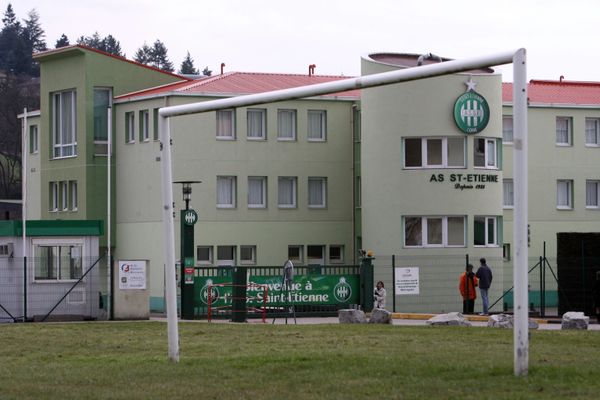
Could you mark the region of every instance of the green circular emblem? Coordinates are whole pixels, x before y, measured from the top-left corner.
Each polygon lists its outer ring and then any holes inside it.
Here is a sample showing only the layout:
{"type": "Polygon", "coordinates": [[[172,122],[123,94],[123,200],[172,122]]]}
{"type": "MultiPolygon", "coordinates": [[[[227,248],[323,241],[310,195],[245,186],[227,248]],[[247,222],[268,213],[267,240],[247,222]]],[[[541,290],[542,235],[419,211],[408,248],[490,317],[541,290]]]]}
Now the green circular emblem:
{"type": "Polygon", "coordinates": [[[459,97],[456,101],[454,107],[454,117],[456,124],[461,131],[467,134],[475,134],[481,132],[487,125],[489,121],[490,113],[489,107],[487,101],[481,95],[474,91],[468,91],[459,97]]]}
{"type": "Polygon", "coordinates": [[[197,214],[194,210],[190,209],[185,211],[183,219],[185,225],[191,226],[195,224],[197,222],[198,218],[197,214]]]}

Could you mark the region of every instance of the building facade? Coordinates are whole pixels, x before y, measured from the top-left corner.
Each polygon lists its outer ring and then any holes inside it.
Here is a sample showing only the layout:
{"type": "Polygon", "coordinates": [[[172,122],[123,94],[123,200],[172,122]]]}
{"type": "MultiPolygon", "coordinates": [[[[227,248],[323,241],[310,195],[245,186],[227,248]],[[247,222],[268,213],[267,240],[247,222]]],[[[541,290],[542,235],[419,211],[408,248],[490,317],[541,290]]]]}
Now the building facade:
{"type": "MultiPolygon", "coordinates": [[[[354,264],[359,249],[372,249],[376,255],[398,255],[398,266],[421,266],[421,293],[431,293],[431,297],[402,297],[405,311],[437,311],[458,309],[458,278],[468,254],[474,264],[481,256],[493,261],[495,281],[491,298],[512,286],[510,247],[512,231],[512,119],[511,88],[491,68],[417,81],[284,102],[171,118],[174,181],[203,181],[194,185],[191,204],[200,217],[195,229],[196,265],[281,265],[287,258],[298,264],[354,264]]],[[[27,119],[29,138],[27,218],[31,219],[107,219],[107,134],[112,132],[111,244],[115,259],[148,261],[151,310],[164,308],[164,272],[158,108],[345,79],[341,76],[274,74],[228,72],[216,76],[191,79],[161,72],[78,45],[35,55],[41,66],[41,112],[27,119]],[[109,130],[108,107],[113,112],[109,130]]],[[[548,255],[556,254],[557,232],[598,232],[600,84],[531,81],[529,113],[531,253],[537,254],[545,241],[548,255]]],[[[436,58],[378,52],[362,58],[362,75],[442,61],[436,58]]],[[[391,285],[391,268],[376,268],[376,276],[391,285]]],[[[177,209],[185,208],[177,184],[173,189],[177,209]]],[[[100,238],[100,246],[107,246],[105,235],[100,238]]]]}

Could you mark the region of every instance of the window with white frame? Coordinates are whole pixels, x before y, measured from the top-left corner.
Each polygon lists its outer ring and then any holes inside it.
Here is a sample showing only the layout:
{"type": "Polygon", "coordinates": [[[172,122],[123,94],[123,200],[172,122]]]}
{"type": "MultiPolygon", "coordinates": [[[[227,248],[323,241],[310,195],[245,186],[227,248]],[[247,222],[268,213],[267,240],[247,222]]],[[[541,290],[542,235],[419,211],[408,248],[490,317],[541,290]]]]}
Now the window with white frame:
{"type": "Polygon", "coordinates": [[[586,146],[595,147],[600,146],[600,118],[585,118],[585,129],[586,137],[585,142],[586,146]]]}
{"type": "Polygon", "coordinates": [[[474,138],[474,167],[479,168],[498,169],[498,152],[497,139],[491,138],[474,138]]]}
{"type": "Polygon", "coordinates": [[[503,115],[502,120],[502,130],[503,134],[502,138],[504,144],[513,142],[513,116],[511,115],[503,115]]]}
{"type": "Polygon", "coordinates": [[[278,140],[288,141],[292,141],[296,140],[296,110],[286,109],[279,109],[277,113],[277,128],[278,126],[277,136],[278,140]]]}
{"type": "Polygon", "coordinates": [[[53,141],[53,158],[71,157],[77,155],[77,140],[76,117],[76,92],[73,90],[52,93],[52,119],[53,141]]]}
{"type": "Polygon", "coordinates": [[[75,243],[39,241],[34,243],[35,280],[51,280],[55,281],[68,280],[75,280],[81,278],[83,271],[83,243],[75,243]]]}
{"type": "Polygon", "coordinates": [[[406,216],[404,219],[404,243],[405,247],[465,247],[465,216],[406,216]]]}
{"type": "Polygon", "coordinates": [[[573,180],[557,180],[557,208],[560,209],[569,209],[569,210],[573,208],[573,180]]]}
{"type": "Polygon", "coordinates": [[[266,208],[267,204],[267,177],[261,176],[248,176],[248,208],[266,208]]]}
{"type": "Polygon", "coordinates": [[[59,197],[58,182],[49,182],[49,211],[53,212],[58,211],[58,206],[59,202],[58,201],[59,197]]]}
{"type": "Polygon", "coordinates": [[[139,122],[140,138],[140,142],[145,142],[149,141],[149,111],[147,110],[142,110],[140,111],[139,112],[139,122]]]}
{"type": "Polygon", "coordinates": [[[308,208],[325,208],[327,204],[326,205],[327,189],[327,178],[321,177],[308,177],[308,208]]]}
{"type": "Polygon", "coordinates": [[[592,208],[596,209],[600,208],[600,180],[586,180],[586,208],[592,208]]]}
{"type": "Polygon", "coordinates": [[[70,191],[70,196],[71,202],[70,207],[72,211],[77,211],[78,207],[78,200],[77,185],[77,181],[69,181],[70,191]]]}
{"type": "Polygon", "coordinates": [[[252,245],[241,245],[240,248],[240,263],[243,264],[256,264],[256,246],[252,245]]]}
{"type": "Polygon", "coordinates": [[[307,245],[307,264],[312,265],[324,265],[325,261],[325,245],[307,245]]]}
{"type": "Polygon", "coordinates": [[[342,245],[330,245],[329,248],[329,262],[333,264],[334,263],[343,263],[344,261],[344,246],[342,245]]]}
{"type": "Polygon", "coordinates": [[[572,142],[572,119],[569,117],[556,117],[556,144],[562,146],[570,146],[572,142]]]}
{"type": "Polygon", "coordinates": [[[29,131],[29,149],[31,154],[35,154],[38,153],[39,149],[39,138],[38,125],[31,125],[29,131]]]}
{"type": "Polygon", "coordinates": [[[135,113],[133,112],[126,112],[125,115],[125,125],[126,143],[134,143],[135,141],[135,113]]]}
{"type": "Polygon", "coordinates": [[[226,245],[228,246],[217,246],[217,256],[216,265],[221,266],[232,266],[236,265],[236,246],[232,246],[226,245]]]}
{"type": "Polygon", "coordinates": [[[247,109],[247,138],[253,140],[266,140],[266,109],[247,109]]]}
{"type": "Polygon", "coordinates": [[[503,182],[503,207],[506,208],[513,208],[514,206],[514,190],[513,179],[504,179],[503,182]]]}
{"type": "Polygon", "coordinates": [[[197,264],[206,265],[212,265],[213,263],[213,246],[197,246],[197,250],[196,254],[197,264]]]}
{"type": "Polygon", "coordinates": [[[303,264],[304,254],[303,246],[301,245],[289,245],[288,248],[288,259],[294,263],[295,264],[303,264]]]}
{"type": "Polygon", "coordinates": [[[308,130],[307,135],[309,141],[325,141],[326,139],[327,115],[325,110],[308,110],[308,130]]]}
{"type": "Polygon", "coordinates": [[[295,208],[297,203],[296,201],[297,195],[297,177],[278,177],[278,206],[281,208],[295,208]]]}
{"type": "Polygon", "coordinates": [[[235,208],[236,204],[236,176],[217,176],[217,208],[235,208]]]}
{"type": "Polygon", "coordinates": [[[456,168],[465,167],[465,139],[462,137],[438,137],[434,138],[404,138],[404,156],[405,168],[456,168]]]}
{"type": "Polygon", "coordinates": [[[494,247],[498,246],[498,217],[494,216],[474,216],[474,246],[494,247]]]}
{"type": "Polygon", "coordinates": [[[67,181],[60,181],[59,184],[60,190],[60,194],[61,210],[64,211],[68,210],[68,203],[69,199],[68,192],[68,185],[67,181]]]}
{"type": "Polygon", "coordinates": [[[227,110],[220,110],[216,111],[216,138],[218,139],[231,140],[235,139],[235,110],[231,109],[227,110]]]}

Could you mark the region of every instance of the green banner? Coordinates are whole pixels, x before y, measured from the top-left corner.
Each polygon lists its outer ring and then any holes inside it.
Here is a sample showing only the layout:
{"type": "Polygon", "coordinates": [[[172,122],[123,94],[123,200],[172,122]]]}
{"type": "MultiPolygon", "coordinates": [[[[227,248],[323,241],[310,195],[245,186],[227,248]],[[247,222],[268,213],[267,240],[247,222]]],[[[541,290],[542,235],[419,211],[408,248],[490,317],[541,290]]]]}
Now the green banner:
{"type": "MultiPolygon", "coordinates": [[[[287,292],[282,286],[282,276],[250,276],[248,280],[247,297],[247,304],[251,306],[262,306],[266,295],[266,306],[283,306],[291,304],[300,305],[330,305],[357,304],[359,300],[359,275],[324,275],[318,276],[301,275],[295,276],[287,292]]],[[[232,296],[231,277],[216,277],[195,277],[195,298],[196,306],[208,306],[208,286],[213,284],[211,304],[215,307],[232,305],[232,296]],[[230,284],[221,286],[219,284],[230,284]]]]}

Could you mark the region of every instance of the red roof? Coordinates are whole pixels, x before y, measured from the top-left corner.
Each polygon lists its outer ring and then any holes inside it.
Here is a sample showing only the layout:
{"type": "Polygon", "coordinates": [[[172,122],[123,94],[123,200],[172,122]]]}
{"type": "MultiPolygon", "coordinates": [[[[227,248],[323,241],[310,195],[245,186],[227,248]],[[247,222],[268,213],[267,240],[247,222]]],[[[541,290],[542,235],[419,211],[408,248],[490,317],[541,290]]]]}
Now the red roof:
{"type": "MultiPolygon", "coordinates": [[[[559,81],[537,80],[531,80],[528,85],[528,97],[530,104],[578,105],[600,105],[600,82],[559,81]]],[[[512,102],[512,97],[513,83],[503,83],[503,102],[512,102]]]]}
{"type": "MultiPolygon", "coordinates": [[[[340,76],[307,75],[293,74],[259,73],[235,72],[230,72],[200,79],[189,82],[180,82],[122,95],[115,99],[132,99],[149,96],[158,95],[189,94],[231,96],[261,93],[265,92],[347,79],[352,77],[340,76]]],[[[344,97],[354,99],[360,99],[360,90],[351,90],[334,94],[324,95],[324,97],[344,97]]]]}

